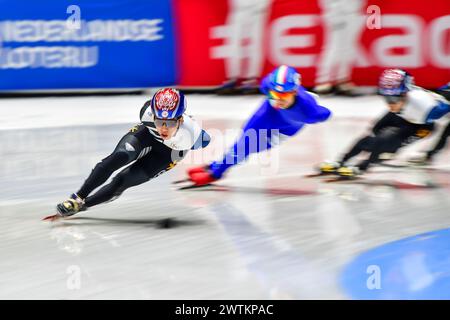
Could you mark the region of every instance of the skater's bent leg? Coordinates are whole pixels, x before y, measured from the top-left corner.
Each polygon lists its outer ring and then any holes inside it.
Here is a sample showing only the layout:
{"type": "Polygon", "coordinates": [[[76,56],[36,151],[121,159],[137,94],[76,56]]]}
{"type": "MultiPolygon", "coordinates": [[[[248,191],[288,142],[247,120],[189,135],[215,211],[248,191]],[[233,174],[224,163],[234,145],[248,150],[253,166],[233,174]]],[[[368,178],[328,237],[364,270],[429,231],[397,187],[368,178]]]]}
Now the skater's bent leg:
{"type": "Polygon", "coordinates": [[[111,176],[113,172],[123,167],[136,159],[142,149],[141,144],[137,138],[130,133],[127,133],[120,141],[111,155],[105,158],[95,166],[88,178],[85,181],[83,185],[77,193],[78,196],[84,199],[95,189],[104,183],[111,176]]]}
{"type": "Polygon", "coordinates": [[[372,164],[380,162],[379,158],[381,154],[387,152],[391,153],[395,150],[396,151],[400,148],[407,137],[399,136],[390,136],[379,138],[377,138],[374,142],[368,159],[361,162],[356,166],[362,171],[366,171],[372,164]]]}
{"type": "Polygon", "coordinates": [[[174,151],[164,146],[154,146],[152,152],[141,158],[130,166],[124,169],[118,174],[113,179],[110,183],[99,190],[93,195],[88,197],[85,202],[86,207],[91,207],[95,205],[116,199],[126,190],[131,187],[139,185],[152,179],[175,167],[177,162],[181,161],[187,153],[187,151],[174,151]]]}
{"type": "Polygon", "coordinates": [[[376,137],[370,136],[366,136],[358,141],[352,148],[349,152],[345,154],[341,160],[342,165],[343,164],[352,158],[356,156],[362,152],[363,151],[371,151],[376,141],[376,137]]]}
{"type": "Polygon", "coordinates": [[[114,177],[110,183],[104,186],[94,194],[86,198],[85,203],[86,207],[91,207],[114,199],[119,197],[125,190],[133,186],[139,185],[150,180],[151,177],[147,175],[147,173],[137,162],[129,167],[126,168],[119,173],[114,177]]]}

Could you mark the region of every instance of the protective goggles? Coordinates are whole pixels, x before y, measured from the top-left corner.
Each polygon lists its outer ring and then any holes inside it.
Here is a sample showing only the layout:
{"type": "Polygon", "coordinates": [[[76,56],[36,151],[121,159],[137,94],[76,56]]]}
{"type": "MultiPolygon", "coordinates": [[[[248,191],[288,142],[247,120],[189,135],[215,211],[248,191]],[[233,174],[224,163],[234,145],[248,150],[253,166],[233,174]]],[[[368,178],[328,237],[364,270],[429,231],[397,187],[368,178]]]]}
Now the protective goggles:
{"type": "Polygon", "coordinates": [[[179,118],[177,119],[161,119],[154,117],[154,120],[155,126],[160,127],[161,127],[164,125],[166,125],[167,128],[173,128],[177,127],[179,118]]]}
{"type": "Polygon", "coordinates": [[[270,99],[279,100],[287,100],[296,95],[297,93],[296,91],[282,92],[278,92],[273,90],[269,90],[268,94],[270,99]]]}
{"type": "Polygon", "coordinates": [[[388,104],[392,104],[397,103],[403,100],[404,98],[404,96],[398,95],[394,96],[383,96],[385,100],[388,104]]]}

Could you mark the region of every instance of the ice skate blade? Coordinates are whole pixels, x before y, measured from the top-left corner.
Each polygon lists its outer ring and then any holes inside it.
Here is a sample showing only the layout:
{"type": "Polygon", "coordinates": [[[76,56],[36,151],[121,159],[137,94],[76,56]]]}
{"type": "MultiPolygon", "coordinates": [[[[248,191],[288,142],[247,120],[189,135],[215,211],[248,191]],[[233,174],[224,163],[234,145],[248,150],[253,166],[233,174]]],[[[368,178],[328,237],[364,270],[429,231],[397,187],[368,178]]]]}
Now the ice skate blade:
{"type": "Polygon", "coordinates": [[[307,174],[302,177],[307,178],[323,177],[327,177],[332,176],[337,174],[334,172],[318,172],[320,173],[315,173],[307,174]]]}
{"type": "Polygon", "coordinates": [[[188,178],[184,178],[186,179],[182,179],[174,181],[173,180],[172,184],[174,184],[174,185],[188,182],[192,181],[188,178]]]}
{"type": "Polygon", "coordinates": [[[215,185],[211,184],[209,184],[198,186],[200,185],[191,184],[190,185],[184,186],[177,189],[178,190],[189,190],[202,189],[207,187],[211,187],[215,185]]]}
{"type": "Polygon", "coordinates": [[[323,181],[327,183],[340,182],[353,182],[357,180],[361,180],[363,178],[359,176],[350,177],[348,176],[334,176],[336,177],[328,178],[327,179],[323,181]]]}
{"type": "Polygon", "coordinates": [[[59,219],[62,218],[62,217],[57,214],[52,214],[54,215],[47,216],[42,219],[42,221],[54,221],[59,219]]]}

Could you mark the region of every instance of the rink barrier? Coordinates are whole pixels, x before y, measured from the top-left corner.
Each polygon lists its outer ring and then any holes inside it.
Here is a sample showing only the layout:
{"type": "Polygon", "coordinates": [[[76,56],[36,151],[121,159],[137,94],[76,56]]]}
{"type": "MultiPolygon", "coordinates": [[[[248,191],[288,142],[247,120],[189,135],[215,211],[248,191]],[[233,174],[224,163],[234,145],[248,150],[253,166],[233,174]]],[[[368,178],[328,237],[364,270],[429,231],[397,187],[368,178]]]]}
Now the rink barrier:
{"type": "Polygon", "coordinates": [[[160,86],[174,85],[176,81],[175,49],[171,1],[167,0],[145,2],[136,0],[124,1],[115,0],[106,2],[95,0],[79,0],[76,5],[69,5],[65,2],[58,3],[48,0],[24,4],[11,0],[3,0],[0,15],[0,92],[65,90],[120,89],[137,89],[160,86]]]}

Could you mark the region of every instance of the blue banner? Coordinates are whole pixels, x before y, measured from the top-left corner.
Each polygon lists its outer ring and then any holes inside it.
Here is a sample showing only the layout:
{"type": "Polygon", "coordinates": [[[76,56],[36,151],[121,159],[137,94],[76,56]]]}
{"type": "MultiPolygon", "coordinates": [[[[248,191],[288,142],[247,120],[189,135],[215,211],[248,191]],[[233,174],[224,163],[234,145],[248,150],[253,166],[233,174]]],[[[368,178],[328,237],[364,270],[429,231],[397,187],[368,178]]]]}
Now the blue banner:
{"type": "Polygon", "coordinates": [[[176,82],[174,36],[171,0],[80,0],[74,1],[58,0],[0,0],[0,91],[74,89],[88,89],[141,88],[172,85],[176,82]]]}

